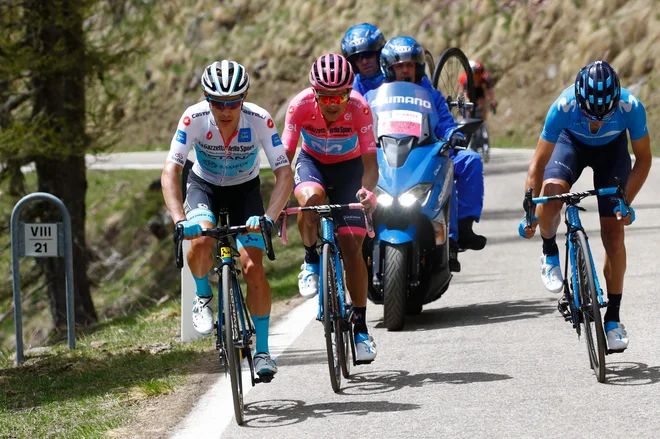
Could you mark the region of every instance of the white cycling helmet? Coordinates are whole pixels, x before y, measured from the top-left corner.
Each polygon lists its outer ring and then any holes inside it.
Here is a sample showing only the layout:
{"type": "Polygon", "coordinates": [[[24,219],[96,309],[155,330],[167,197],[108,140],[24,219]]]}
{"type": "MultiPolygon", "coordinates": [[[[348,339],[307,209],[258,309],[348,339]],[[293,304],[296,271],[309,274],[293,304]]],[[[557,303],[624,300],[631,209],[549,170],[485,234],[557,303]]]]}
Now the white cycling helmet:
{"type": "Polygon", "coordinates": [[[201,78],[201,83],[203,91],[211,96],[218,97],[230,97],[239,96],[245,93],[249,87],[249,76],[244,66],[234,61],[223,60],[207,66],[201,78]]]}

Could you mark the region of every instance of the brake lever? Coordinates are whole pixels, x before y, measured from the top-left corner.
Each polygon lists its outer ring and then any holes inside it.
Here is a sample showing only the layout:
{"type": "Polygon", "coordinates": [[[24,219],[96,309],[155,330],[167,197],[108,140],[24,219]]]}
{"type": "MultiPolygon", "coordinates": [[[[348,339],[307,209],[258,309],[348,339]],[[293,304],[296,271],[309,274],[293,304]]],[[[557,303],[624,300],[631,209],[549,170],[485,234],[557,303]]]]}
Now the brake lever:
{"type": "Polygon", "coordinates": [[[272,244],[272,227],[270,223],[266,219],[263,215],[259,219],[261,231],[262,231],[262,237],[263,237],[267,255],[269,260],[273,261],[276,259],[272,244]]]}
{"type": "Polygon", "coordinates": [[[176,224],[175,229],[173,236],[175,247],[175,259],[177,268],[181,269],[184,265],[183,256],[183,225],[179,223],[180,224],[176,224]]]}
{"type": "Polygon", "coordinates": [[[532,198],[532,188],[528,188],[526,192],[524,201],[523,202],[523,208],[525,212],[525,216],[527,227],[532,227],[532,209],[534,205],[532,198]]]}

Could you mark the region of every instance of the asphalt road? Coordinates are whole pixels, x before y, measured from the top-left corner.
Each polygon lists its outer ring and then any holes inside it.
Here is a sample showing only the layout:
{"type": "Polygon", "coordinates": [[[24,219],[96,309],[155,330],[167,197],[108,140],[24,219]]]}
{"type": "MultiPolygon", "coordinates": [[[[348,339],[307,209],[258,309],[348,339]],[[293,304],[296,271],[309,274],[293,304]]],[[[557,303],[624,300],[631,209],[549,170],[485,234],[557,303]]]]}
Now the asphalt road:
{"type": "MultiPolygon", "coordinates": [[[[607,384],[599,384],[590,368],[585,343],[556,312],[556,297],[543,289],[539,274],[540,237],[528,242],[517,236],[526,168],[532,153],[528,151],[495,151],[491,163],[486,165],[486,192],[483,219],[474,229],[490,239],[484,251],[459,254],[464,270],[455,276],[446,294],[433,304],[427,305],[421,315],[408,319],[403,332],[388,332],[382,325],[382,306],[368,305],[368,324],[378,346],[378,359],[370,365],[355,367],[352,378],[342,382],[342,392],[335,395],[330,386],[322,325],[313,319],[314,304],[304,303],[306,318],[299,308],[296,324],[279,325],[273,337],[289,337],[277,359],[279,372],[271,384],[259,384],[247,393],[246,425],[240,428],[231,418],[231,394],[224,378],[214,385],[216,397],[204,399],[180,427],[176,437],[279,438],[310,437],[410,438],[415,437],[507,437],[653,438],[660,436],[660,335],[658,294],[660,290],[660,200],[656,194],[660,184],[660,164],[656,161],[650,177],[634,204],[638,220],[627,229],[628,268],[621,313],[631,341],[626,353],[607,356],[607,384]],[[194,432],[194,424],[209,426],[194,432]]],[[[588,233],[603,285],[602,268],[603,252],[599,237],[595,198],[583,202],[582,220],[588,233]]],[[[591,173],[586,171],[575,189],[591,189],[591,173]]]]}

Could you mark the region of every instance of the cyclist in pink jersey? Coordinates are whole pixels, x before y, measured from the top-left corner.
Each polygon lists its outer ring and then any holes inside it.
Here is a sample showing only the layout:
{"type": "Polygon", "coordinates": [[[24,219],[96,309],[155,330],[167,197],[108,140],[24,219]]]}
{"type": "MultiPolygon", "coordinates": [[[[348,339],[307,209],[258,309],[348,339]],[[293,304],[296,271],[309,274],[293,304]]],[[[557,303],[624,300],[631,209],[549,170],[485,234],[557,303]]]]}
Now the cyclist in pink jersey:
{"type": "MultiPolygon", "coordinates": [[[[332,204],[344,204],[354,202],[358,194],[365,209],[374,209],[376,204],[375,197],[371,192],[378,182],[378,169],[372,115],[368,104],[360,94],[352,91],[354,76],[350,63],[342,56],[337,54],[327,54],[320,57],[312,66],[309,77],[311,87],[302,92],[292,100],[288,109],[282,141],[290,161],[294,158],[299,138],[303,138],[302,147],[295,166],[294,193],[300,206],[325,205],[326,195],[332,204]]],[[[354,330],[356,346],[356,359],[361,362],[369,362],[376,358],[376,345],[366,326],[367,284],[367,269],[362,254],[362,244],[366,233],[364,215],[357,211],[346,211],[334,217],[338,227],[339,243],[346,273],[346,281],[354,309],[354,330]]],[[[312,212],[298,216],[298,224],[305,250],[305,259],[299,279],[299,290],[304,297],[311,297],[318,293],[319,256],[316,249],[316,242],[318,234],[318,216],[312,212]]]]}

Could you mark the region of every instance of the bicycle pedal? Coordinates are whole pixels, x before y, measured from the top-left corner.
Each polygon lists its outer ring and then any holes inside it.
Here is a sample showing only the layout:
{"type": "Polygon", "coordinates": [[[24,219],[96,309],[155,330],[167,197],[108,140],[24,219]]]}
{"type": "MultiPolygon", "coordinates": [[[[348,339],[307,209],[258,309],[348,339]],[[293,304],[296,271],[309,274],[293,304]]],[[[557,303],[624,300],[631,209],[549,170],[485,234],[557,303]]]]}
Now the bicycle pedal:
{"type": "Polygon", "coordinates": [[[610,349],[608,348],[606,352],[608,353],[606,354],[611,354],[622,353],[627,349],[623,348],[625,349],[616,350],[610,349]]]}
{"type": "Polygon", "coordinates": [[[263,373],[261,374],[257,374],[258,378],[254,380],[256,381],[254,382],[263,383],[270,383],[274,377],[274,374],[270,373],[263,373]]]}

